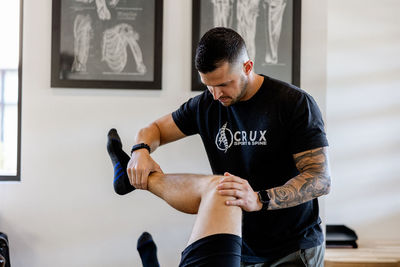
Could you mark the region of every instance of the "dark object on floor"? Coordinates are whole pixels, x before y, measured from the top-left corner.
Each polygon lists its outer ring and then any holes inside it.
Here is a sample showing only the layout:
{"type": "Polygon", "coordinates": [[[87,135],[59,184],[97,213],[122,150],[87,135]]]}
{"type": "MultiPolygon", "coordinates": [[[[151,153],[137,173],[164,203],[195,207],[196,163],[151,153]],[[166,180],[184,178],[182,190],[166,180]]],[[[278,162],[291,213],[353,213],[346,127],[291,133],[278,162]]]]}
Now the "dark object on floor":
{"type": "Polygon", "coordinates": [[[10,264],[9,250],[8,239],[7,235],[1,232],[0,233],[0,267],[8,267],[12,266],[10,264]]]}
{"type": "Polygon", "coordinates": [[[326,247],[329,248],[357,248],[358,246],[356,242],[358,238],[357,234],[351,229],[344,225],[326,225],[326,247]]]}

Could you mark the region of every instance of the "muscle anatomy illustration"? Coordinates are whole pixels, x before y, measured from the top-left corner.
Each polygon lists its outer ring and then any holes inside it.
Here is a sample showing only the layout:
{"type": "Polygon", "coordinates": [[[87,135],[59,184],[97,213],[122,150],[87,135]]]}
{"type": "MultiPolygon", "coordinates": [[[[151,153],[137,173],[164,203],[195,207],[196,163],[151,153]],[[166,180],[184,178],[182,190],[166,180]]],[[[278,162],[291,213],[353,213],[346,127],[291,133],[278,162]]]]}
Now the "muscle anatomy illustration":
{"type": "Polygon", "coordinates": [[[259,14],[258,9],[259,11],[259,4],[260,0],[237,0],[237,8],[236,12],[237,22],[237,27],[238,33],[242,36],[245,41],[249,55],[250,59],[255,60],[256,50],[255,40],[256,30],[257,18],[259,14]]]}
{"type": "Polygon", "coordinates": [[[73,30],[74,38],[74,59],[71,70],[73,72],[86,72],[86,65],[89,53],[90,43],[92,36],[93,31],[92,28],[92,23],[91,19],[89,15],[83,15],[79,14],[75,17],[73,30]]]}
{"type": "Polygon", "coordinates": [[[128,44],[130,47],[136,63],[136,69],[138,73],[142,75],[146,73],[146,67],[143,62],[142,52],[137,42],[139,39],[139,34],[134,30],[132,26],[125,23],[123,23],[105,31],[103,35],[102,52],[102,61],[105,61],[113,72],[119,73],[123,71],[127,63],[128,57],[127,48],[128,44]]]}
{"type": "Polygon", "coordinates": [[[264,0],[263,5],[265,9],[265,13],[268,18],[266,39],[267,45],[266,44],[267,49],[266,52],[265,63],[270,64],[278,64],[278,49],[279,41],[282,29],[282,20],[286,5],[286,0],[264,0]]]}
{"type": "Polygon", "coordinates": [[[233,8],[234,0],[210,0],[214,7],[213,9],[214,23],[214,27],[226,27],[230,28],[232,27],[233,15],[233,8]]]}

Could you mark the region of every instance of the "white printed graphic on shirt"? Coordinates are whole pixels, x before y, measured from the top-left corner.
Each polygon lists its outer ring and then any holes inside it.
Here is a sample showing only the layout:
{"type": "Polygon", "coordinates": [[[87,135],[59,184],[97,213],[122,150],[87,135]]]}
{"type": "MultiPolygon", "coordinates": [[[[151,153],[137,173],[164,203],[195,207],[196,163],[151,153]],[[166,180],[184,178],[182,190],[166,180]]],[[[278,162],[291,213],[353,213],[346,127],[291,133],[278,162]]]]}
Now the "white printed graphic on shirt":
{"type": "Polygon", "coordinates": [[[233,135],[231,130],[226,128],[227,126],[227,121],[220,129],[216,137],[216,142],[217,148],[225,152],[226,153],[228,149],[232,146],[233,140],[233,135]]]}
{"type": "Polygon", "coordinates": [[[232,145],[237,146],[244,146],[267,145],[266,134],[267,130],[261,130],[241,131],[237,131],[233,133],[227,126],[227,121],[219,130],[217,134],[215,142],[218,149],[223,151],[226,153],[227,151],[232,145]]]}

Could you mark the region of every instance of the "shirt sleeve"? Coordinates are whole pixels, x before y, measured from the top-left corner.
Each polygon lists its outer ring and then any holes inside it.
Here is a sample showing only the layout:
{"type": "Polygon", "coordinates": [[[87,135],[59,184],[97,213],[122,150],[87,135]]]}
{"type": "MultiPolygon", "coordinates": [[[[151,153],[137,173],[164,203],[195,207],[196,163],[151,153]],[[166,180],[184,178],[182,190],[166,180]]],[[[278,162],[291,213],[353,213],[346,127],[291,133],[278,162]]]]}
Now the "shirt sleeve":
{"type": "Polygon", "coordinates": [[[174,121],[180,130],[187,136],[196,134],[199,132],[199,128],[197,122],[197,114],[199,102],[199,96],[196,97],[192,98],[191,98],[186,102],[180,106],[177,110],[172,113],[172,116],[174,121]]]}
{"type": "Polygon", "coordinates": [[[294,108],[289,119],[289,146],[292,153],[293,154],[316,148],[321,147],[328,146],[322,115],[318,106],[313,97],[306,93],[303,92],[296,96],[295,100],[290,101],[294,108]]]}

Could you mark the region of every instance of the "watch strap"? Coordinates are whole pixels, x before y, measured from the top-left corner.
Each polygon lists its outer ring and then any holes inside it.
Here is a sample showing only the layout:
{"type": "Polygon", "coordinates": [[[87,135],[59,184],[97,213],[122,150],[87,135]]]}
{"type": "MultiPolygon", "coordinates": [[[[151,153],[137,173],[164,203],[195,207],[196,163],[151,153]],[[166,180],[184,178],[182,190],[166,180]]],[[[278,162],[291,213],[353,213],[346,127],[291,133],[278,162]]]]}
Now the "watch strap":
{"type": "Polygon", "coordinates": [[[135,151],[143,148],[147,149],[150,154],[151,151],[150,146],[144,143],[140,143],[135,145],[134,145],[131,150],[131,154],[135,151]]]}

